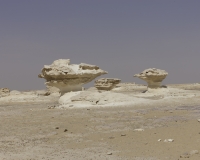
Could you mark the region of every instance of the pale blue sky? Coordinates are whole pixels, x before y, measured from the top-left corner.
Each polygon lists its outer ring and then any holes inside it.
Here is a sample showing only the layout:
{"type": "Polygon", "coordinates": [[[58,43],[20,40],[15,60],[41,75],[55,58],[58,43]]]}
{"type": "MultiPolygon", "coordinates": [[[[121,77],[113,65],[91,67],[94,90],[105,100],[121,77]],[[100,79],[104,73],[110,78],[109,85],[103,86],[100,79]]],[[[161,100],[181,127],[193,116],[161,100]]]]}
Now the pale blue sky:
{"type": "Polygon", "coordinates": [[[200,0],[41,0],[0,0],[0,88],[7,87],[13,90],[43,89],[45,87],[43,79],[36,78],[45,64],[50,64],[57,59],[71,59],[71,63],[77,64],[82,62],[97,65],[110,73],[103,77],[121,78],[123,82],[132,82],[143,83],[141,79],[133,78],[133,75],[151,67],[163,69],[170,73],[164,82],[165,84],[174,83],[191,83],[200,82],[200,17],[200,0]]]}

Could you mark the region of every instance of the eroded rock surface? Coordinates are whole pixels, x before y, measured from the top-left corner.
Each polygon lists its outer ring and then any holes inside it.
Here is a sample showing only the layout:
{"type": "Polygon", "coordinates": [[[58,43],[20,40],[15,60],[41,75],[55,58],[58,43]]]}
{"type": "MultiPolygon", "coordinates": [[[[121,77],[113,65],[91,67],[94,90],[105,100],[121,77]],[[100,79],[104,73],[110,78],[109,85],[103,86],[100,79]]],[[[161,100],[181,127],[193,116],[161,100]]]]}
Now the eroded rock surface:
{"type": "Polygon", "coordinates": [[[197,88],[197,90],[187,90],[179,88],[175,88],[168,86],[167,88],[153,89],[149,89],[144,94],[143,90],[146,89],[142,86],[132,85],[130,89],[128,83],[127,86],[116,88],[110,91],[106,91],[90,90],[74,92],[69,92],[60,97],[59,102],[59,108],[68,108],[72,106],[74,106],[71,108],[88,107],[95,107],[93,106],[100,107],[109,107],[114,106],[112,107],[124,106],[139,107],[142,105],[150,106],[157,105],[163,106],[172,105],[187,106],[188,104],[189,103],[193,105],[197,102],[199,103],[200,92],[197,88]],[[189,100],[194,99],[191,101],[189,100]]]}
{"type": "Polygon", "coordinates": [[[148,86],[148,88],[158,88],[160,87],[162,82],[166,77],[169,74],[164,70],[162,70],[154,68],[150,68],[145,70],[139,74],[135,74],[134,77],[137,77],[147,82],[148,86]]]}
{"type": "Polygon", "coordinates": [[[112,78],[102,78],[100,79],[95,81],[95,87],[99,90],[109,90],[113,89],[116,85],[120,83],[122,81],[120,79],[112,78]]]}
{"type": "Polygon", "coordinates": [[[10,90],[7,88],[1,88],[0,91],[0,98],[3,97],[9,96],[10,94],[10,90]]]}
{"type": "MultiPolygon", "coordinates": [[[[60,91],[62,95],[63,94],[70,91],[78,91],[82,89],[82,85],[87,83],[90,82],[97,77],[108,73],[97,66],[83,63],[79,64],[70,64],[70,59],[60,59],[55,61],[50,65],[45,65],[41,72],[43,72],[37,76],[39,76],[39,78],[44,78],[46,81],[45,85],[46,83],[47,88],[51,91],[51,89],[56,87],[60,91]]],[[[56,90],[54,89],[52,89],[52,90],[56,90]]]]}

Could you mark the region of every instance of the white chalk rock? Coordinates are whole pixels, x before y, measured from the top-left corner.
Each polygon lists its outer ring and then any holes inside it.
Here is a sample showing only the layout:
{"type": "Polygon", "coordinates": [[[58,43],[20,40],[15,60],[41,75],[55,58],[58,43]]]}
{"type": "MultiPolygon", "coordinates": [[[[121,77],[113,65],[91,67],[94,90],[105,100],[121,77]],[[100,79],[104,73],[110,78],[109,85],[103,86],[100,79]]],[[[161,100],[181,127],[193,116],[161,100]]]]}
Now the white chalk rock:
{"type": "Polygon", "coordinates": [[[120,79],[112,78],[102,78],[95,81],[95,87],[99,90],[112,90],[115,86],[121,82],[121,80],[120,79]]]}
{"type": "Polygon", "coordinates": [[[81,91],[82,89],[82,85],[87,83],[90,82],[97,77],[108,73],[97,66],[88,64],[80,63],[82,64],[70,64],[70,60],[68,59],[60,59],[55,61],[50,65],[45,65],[41,72],[42,73],[37,76],[40,78],[44,78],[46,81],[45,85],[46,83],[47,89],[51,92],[57,92],[58,89],[60,91],[62,95],[67,92],[74,91],[81,91]]]}
{"type": "Polygon", "coordinates": [[[174,139],[165,139],[164,142],[174,142],[174,139]]]}
{"type": "Polygon", "coordinates": [[[137,77],[147,82],[148,86],[148,88],[159,88],[161,86],[161,82],[165,79],[168,74],[165,70],[162,70],[154,68],[150,68],[145,70],[139,74],[135,74],[134,77],[137,77]]]}
{"type": "Polygon", "coordinates": [[[61,96],[59,100],[59,104],[62,106],[65,106],[69,104],[70,102],[71,104],[71,98],[81,93],[79,92],[81,91],[76,91],[78,92],[70,92],[66,93],[62,96],[61,96]]]}
{"type": "Polygon", "coordinates": [[[112,152],[107,152],[107,155],[112,155],[112,152]]]}

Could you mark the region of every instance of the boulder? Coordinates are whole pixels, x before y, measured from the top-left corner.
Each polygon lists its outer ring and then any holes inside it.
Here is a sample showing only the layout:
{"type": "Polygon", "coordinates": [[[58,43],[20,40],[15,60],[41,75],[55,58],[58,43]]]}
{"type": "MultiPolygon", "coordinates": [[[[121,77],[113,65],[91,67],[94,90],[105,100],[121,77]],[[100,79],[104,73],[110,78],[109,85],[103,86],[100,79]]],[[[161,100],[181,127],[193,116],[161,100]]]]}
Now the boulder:
{"type": "Polygon", "coordinates": [[[95,81],[95,87],[99,90],[112,90],[115,86],[121,82],[121,80],[120,79],[112,78],[102,78],[100,79],[95,81]]]}
{"type": "Polygon", "coordinates": [[[147,82],[148,86],[148,88],[159,88],[161,86],[161,82],[165,79],[168,74],[165,70],[162,70],[154,68],[150,68],[145,70],[139,74],[135,74],[134,77],[137,77],[147,82]]]}
{"type": "Polygon", "coordinates": [[[60,59],[55,61],[50,65],[45,65],[41,72],[42,73],[38,75],[39,78],[43,78],[47,81],[45,83],[46,85],[48,90],[53,91],[51,92],[56,91],[57,88],[61,94],[62,95],[67,92],[72,91],[78,91],[82,90],[82,85],[90,82],[97,77],[108,73],[97,66],[83,63],[79,64],[70,64],[70,59],[60,59]]]}

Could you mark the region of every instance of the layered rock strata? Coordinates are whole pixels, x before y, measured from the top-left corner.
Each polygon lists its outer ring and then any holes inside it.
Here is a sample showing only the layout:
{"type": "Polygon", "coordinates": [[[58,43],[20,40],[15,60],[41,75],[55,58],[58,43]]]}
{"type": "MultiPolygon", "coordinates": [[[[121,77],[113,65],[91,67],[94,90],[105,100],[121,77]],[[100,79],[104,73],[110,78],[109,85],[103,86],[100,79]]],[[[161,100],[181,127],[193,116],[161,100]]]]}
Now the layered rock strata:
{"type": "Polygon", "coordinates": [[[90,82],[97,77],[108,73],[97,66],[83,63],[79,64],[70,64],[70,59],[60,59],[55,61],[50,65],[45,65],[41,72],[42,73],[38,75],[39,78],[43,78],[47,81],[45,83],[47,87],[50,92],[55,92],[60,91],[62,95],[67,92],[72,91],[78,91],[82,90],[82,85],[87,83],[90,82]]]}
{"type": "Polygon", "coordinates": [[[95,87],[99,90],[112,90],[115,86],[121,82],[121,80],[120,79],[112,78],[102,78],[100,79],[95,81],[95,87]]]}
{"type": "Polygon", "coordinates": [[[139,74],[135,74],[134,77],[137,77],[147,82],[148,86],[148,88],[158,88],[160,87],[162,82],[166,77],[169,74],[164,70],[162,70],[154,68],[150,68],[145,70],[139,74]]]}

